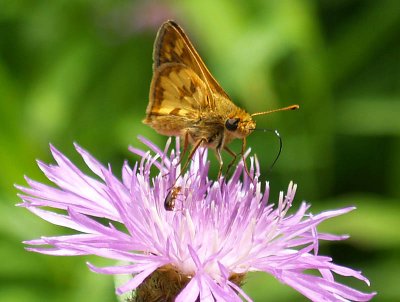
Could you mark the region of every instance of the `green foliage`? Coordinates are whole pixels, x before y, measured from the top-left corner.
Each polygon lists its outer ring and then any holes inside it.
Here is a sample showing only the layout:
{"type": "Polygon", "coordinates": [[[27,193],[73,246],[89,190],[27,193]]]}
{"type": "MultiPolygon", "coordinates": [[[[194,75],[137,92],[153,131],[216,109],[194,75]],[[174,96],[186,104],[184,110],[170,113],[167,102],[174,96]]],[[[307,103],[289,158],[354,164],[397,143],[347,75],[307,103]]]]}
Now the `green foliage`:
{"type": "MultiPolygon", "coordinates": [[[[249,137],[248,144],[260,159],[262,168],[272,187],[271,197],[276,201],[278,191],[284,189],[291,179],[299,184],[297,201],[306,200],[312,203],[314,212],[346,205],[357,205],[357,210],[326,225],[326,231],[353,235],[347,242],[321,247],[339,263],[363,270],[372,282],[372,290],[378,291],[380,301],[400,301],[400,292],[396,280],[400,280],[399,238],[400,128],[400,26],[400,2],[396,0],[298,1],[264,1],[200,0],[151,2],[140,1],[0,1],[0,164],[3,172],[0,180],[2,263],[0,273],[0,301],[115,301],[111,277],[89,273],[84,263],[88,259],[51,257],[24,252],[21,240],[64,232],[13,206],[18,202],[13,183],[24,184],[23,175],[44,180],[33,160],[51,161],[47,143],[53,143],[81,166],[71,142],[76,141],[105,163],[111,162],[117,171],[124,159],[135,160],[126,149],[128,145],[139,145],[136,136],[140,134],[162,144],[166,139],[141,123],[146,108],[151,77],[152,48],[157,28],[165,19],[175,19],[184,27],[212,72],[233,100],[251,112],[261,111],[297,103],[302,107],[299,111],[282,113],[257,118],[259,128],[278,128],[283,138],[284,150],[272,173],[266,173],[276,154],[278,146],[276,138],[267,133],[256,133],[249,137]]],[[[248,281],[249,295],[260,301],[301,301],[301,296],[272,279],[258,275],[248,281]]],[[[239,150],[240,146],[234,144],[232,148],[239,150]]]]}

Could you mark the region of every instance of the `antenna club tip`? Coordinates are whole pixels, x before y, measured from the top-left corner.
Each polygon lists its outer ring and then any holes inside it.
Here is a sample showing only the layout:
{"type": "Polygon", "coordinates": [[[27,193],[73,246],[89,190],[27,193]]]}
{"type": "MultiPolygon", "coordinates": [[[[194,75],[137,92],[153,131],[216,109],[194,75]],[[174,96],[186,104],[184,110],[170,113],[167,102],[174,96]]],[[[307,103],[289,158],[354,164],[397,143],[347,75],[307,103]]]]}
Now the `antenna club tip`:
{"type": "Polygon", "coordinates": [[[270,110],[268,111],[258,112],[251,114],[252,117],[255,116],[263,115],[272,113],[281,111],[294,110],[298,109],[299,107],[300,106],[296,104],[294,105],[293,105],[277,109],[270,110]]]}

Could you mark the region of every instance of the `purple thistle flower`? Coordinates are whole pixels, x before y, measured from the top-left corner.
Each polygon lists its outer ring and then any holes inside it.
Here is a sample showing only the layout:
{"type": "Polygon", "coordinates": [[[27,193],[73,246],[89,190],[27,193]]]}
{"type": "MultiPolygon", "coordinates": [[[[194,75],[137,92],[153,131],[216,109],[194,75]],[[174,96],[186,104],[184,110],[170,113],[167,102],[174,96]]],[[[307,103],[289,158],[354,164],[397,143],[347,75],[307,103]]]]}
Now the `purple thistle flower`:
{"type": "Polygon", "coordinates": [[[334,274],[356,278],[370,284],[360,272],[332,263],[332,258],[318,255],[319,240],[342,240],[348,237],[319,233],[316,228],[322,221],[352,211],[354,207],[328,211],[315,215],[307,213],[310,206],[303,202],[292,215],[287,213],[292,204],[297,186],[290,182],[286,195],[281,192],[276,206],[268,203],[269,187],[262,193],[257,160],[251,159],[251,172],[253,180],[244,172],[243,164],[239,163],[230,180],[221,178],[217,181],[208,180],[207,149],[200,149],[195,153],[189,169],[180,177],[175,185],[182,188],[176,196],[174,211],[165,211],[164,201],[180,172],[178,141],[176,148],[169,152],[170,139],[163,151],[146,139],[140,138],[155,154],[132,148],[130,150],[143,158],[132,167],[125,163],[122,169],[122,182],[115,176],[109,167],[104,167],[86,151],[77,145],[76,149],[90,169],[97,175],[96,179],[84,174],[52,145],[51,152],[58,165],[47,165],[38,161],[39,168],[58,188],[42,184],[26,177],[29,187],[16,186],[24,193],[19,195],[23,202],[19,204],[48,222],[79,231],[74,235],[48,237],[27,241],[27,250],[45,254],[63,256],[90,254],[125,262],[129,264],[101,268],[87,263],[92,271],[105,274],[127,274],[131,277],[129,281],[117,289],[117,294],[135,290],[135,296],[132,301],[180,301],[234,301],[251,300],[241,288],[246,274],[252,271],[262,271],[272,275],[282,282],[294,288],[312,301],[369,301],[376,293],[364,293],[334,281],[334,274]],[[62,209],[65,213],[53,212],[47,208],[62,209]]]}

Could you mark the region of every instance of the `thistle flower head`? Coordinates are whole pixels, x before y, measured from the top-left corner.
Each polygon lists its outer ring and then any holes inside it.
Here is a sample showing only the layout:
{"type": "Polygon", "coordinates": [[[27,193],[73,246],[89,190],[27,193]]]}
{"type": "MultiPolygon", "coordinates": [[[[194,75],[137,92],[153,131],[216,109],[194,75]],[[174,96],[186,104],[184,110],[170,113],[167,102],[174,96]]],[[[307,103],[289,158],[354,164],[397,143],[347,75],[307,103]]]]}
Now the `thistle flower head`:
{"type": "Polygon", "coordinates": [[[180,172],[178,145],[170,151],[170,140],[163,151],[147,140],[140,138],[151,151],[146,152],[133,148],[129,149],[142,158],[131,167],[128,163],[123,164],[121,181],[114,175],[110,166],[106,167],[101,164],[86,151],[77,145],[76,149],[95,176],[88,176],[81,171],[67,158],[51,145],[51,151],[57,164],[49,165],[39,162],[39,166],[44,173],[57,187],[49,186],[26,178],[29,187],[16,186],[21,192],[22,206],[48,222],[78,231],[73,235],[47,237],[26,241],[28,250],[51,255],[95,255],[127,263],[108,267],[97,267],[88,262],[91,271],[106,274],[128,274],[131,280],[117,289],[118,294],[135,290],[133,301],[232,301],[252,300],[241,288],[244,278],[248,272],[262,271],[272,275],[282,282],[292,287],[313,301],[369,301],[375,293],[363,293],[335,281],[334,274],[360,279],[369,284],[368,280],[359,272],[333,263],[331,258],[318,255],[319,240],[341,240],[348,237],[319,233],[316,228],[322,221],[352,211],[353,207],[323,212],[314,216],[308,213],[309,205],[303,202],[293,213],[289,214],[296,190],[296,185],[290,183],[286,193],[281,192],[275,205],[268,202],[269,188],[267,183],[264,191],[259,180],[258,162],[252,158],[251,179],[244,171],[243,163],[239,163],[230,179],[221,178],[216,181],[208,179],[207,149],[200,149],[195,153],[189,169],[176,180],[180,172]],[[172,188],[177,188],[172,211],[167,211],[163,205],[172,188]]]}

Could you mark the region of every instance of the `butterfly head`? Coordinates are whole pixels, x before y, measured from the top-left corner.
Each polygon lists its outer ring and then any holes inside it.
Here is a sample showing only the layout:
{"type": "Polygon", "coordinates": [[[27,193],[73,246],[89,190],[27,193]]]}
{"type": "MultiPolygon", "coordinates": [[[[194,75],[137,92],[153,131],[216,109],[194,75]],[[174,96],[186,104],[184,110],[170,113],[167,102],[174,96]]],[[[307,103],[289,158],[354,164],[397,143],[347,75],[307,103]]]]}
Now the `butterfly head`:
{"type": "Polygon", "coordinates": [[[293,105],[286,107],[267,111],[250,114],[241,109],[228,116],[225,122],[225,128],[228,134],[232,138],[237,138],[242,139],[246,137],[256,129],[256,123],[252,117],[260,115],[263,115],[279,111],[294,110],[300,107],[297,105],[293,105]]]}
{"type": "Polygon", "coordinates": [[[231,136],[235,138],[242,139],[246,137],[256,128],[256,124],[249,114],[243,111],[241,113],[231,117],[228,117],[225,122],[225,128],[230,135],[231,136]]]}

